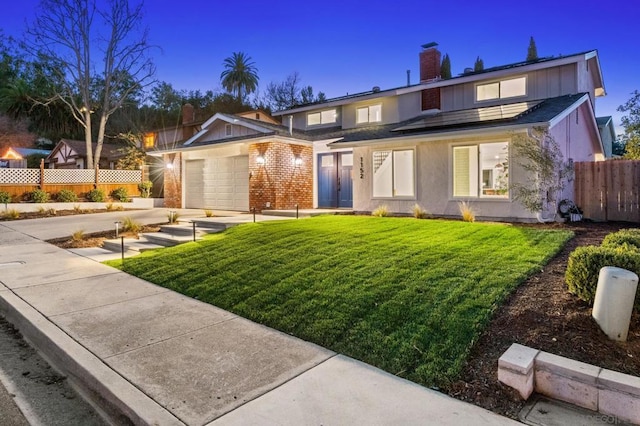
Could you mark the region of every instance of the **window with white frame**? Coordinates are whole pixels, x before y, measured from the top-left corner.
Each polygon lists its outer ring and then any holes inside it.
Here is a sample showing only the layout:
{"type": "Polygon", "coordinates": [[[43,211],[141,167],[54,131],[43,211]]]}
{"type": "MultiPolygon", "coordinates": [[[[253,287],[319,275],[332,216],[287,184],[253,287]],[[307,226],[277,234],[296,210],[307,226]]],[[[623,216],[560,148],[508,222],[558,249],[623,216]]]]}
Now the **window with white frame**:
{"type": "Polygon", "coordinates": [[[524,96],[526,95],[526,77],[519,77],[517,78],[509,79],[483,84],[478,84],[476,87],[476,101],[483,101],[495,99],[500,99],[524,96]]]}
{"type": "Polygon", "coordinates": [[[468,146],[457,146],[453,148],[453,162],[452,166],[453,174],[453,197],[497,197],[508,198],[509,175],[508,142],[499,142],[468,146]]]}
{"type": "Polygon", "coordinates": [[[307,126],[313,126],[317,125],[335,123],[337,120],[337,113],[336,109],[326,110],[307,114],[307,126]]]}
{"type": "Polygon", "coordinates": [[[381,122],[381,113],[382,105],[379,104],[377,105],[368,106],[364,107],[360,107],[356,109],[356,122],[357,124],[377,122],[381,122]]]}
{"type": "Polygon", "coordinates": [[[415,150],[395,150],[373,151],[373,197],[382,198],[405,197],[415,197],[414,151],[415,150]]]}

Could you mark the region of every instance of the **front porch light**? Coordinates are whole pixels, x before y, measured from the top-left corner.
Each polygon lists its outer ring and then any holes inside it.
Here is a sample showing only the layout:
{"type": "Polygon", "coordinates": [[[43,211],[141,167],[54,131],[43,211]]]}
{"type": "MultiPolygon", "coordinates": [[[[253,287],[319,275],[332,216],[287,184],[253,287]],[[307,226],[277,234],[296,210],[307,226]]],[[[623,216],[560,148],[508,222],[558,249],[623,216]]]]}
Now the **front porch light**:
{"type": "Polygon", "coordinates": [[[256,158],[256,163],[261,166],[265,164],[265,158],[261,155],[256,158]]]}
{"type": "Polygon", "coordinates": [[[294,162],[295,166],[299,166],[302,165],[303,161],[301,157],[297,156],[299,157],[295,157],[294,162]]]}
{"type": "Polygon", "coordinates": [[[174,168],[174,167],[173,163],[168,163],[164,166],[168,169],[170,169],[170,170],[174,168]]]}

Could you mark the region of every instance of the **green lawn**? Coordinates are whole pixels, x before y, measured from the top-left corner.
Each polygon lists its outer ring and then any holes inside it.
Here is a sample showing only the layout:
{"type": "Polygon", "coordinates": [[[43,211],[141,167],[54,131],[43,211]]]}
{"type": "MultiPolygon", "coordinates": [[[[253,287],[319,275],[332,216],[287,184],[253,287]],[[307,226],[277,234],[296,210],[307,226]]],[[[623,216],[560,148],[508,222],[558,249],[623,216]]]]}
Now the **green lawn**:
{"type": "MultiPolygon", "coordinates": [[[[242,225],[198,242],[147,253],[125,261],[125,270],[142,278],[363,361],[427,386],[438,386],[456,378],[472,345],[496,308],[515,287],[549,260],[571,236],[571,232],[546,230],[506,225],[406,218],[381,218],[350,216],[324,216],[316,218],[242,225]]],[[[120,267],[120,261],[111,261],[111,265],[120,267]]]]}

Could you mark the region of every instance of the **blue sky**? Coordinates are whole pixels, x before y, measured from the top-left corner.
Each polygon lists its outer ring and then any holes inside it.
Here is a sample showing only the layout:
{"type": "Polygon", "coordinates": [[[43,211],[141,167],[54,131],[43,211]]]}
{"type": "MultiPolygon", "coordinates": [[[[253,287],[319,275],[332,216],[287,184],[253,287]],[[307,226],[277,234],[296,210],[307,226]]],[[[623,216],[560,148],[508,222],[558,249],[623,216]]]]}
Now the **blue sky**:
{"type": "MultiPolygon", "coordinates": [[[[220,90],[219,78],[224,58],[238,50],[250,55],[258,68],[261,89],[270,82],[282,80],[296,70],[305,84],[332,97],[369,90],[376,85],[384,89],[405,85],[407,70],[411,70],[412,84],[418,81],[418,55],[421,44],[436,41],[442,53],[450,54],[454,76],[473,64],[477,55],[482,58],[486,68],[524,60],[530,36],[535,38],[539,56],[562,55],[598,49],[607,96],[596,101],[597,115],[613,115],[617,125],[621,115],[615,109],[627,100],[633,90],[640,90],[640,32],[637,20],[637,6],[634,1],[556,0],[539,0],[535,2],[499,1],[470,2],[466,1],[439,1],[371,0],[366,2],[325,0],[321,2],[293,1],[228,1],[194,0],[187,1],[145,0],[145,24],[149,27],[151,43],[162,47],[154,56],[157,67],[157,79],[171,83],[176,89],[220,90]]],[[[21,36],[25,22],[32,19],[38,0],[22,0],[2,5],[0,25],[6,35],[21,36]]]]}

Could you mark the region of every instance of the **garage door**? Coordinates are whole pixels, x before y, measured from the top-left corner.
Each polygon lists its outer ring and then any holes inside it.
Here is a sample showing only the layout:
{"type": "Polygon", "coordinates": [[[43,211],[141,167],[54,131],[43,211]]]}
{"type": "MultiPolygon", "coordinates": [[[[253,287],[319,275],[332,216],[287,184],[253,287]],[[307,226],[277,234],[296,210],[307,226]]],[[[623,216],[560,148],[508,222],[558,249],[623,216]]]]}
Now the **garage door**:
{"type": "Polygon", "coordinates": [[[249,165],[248,156],[238,156],[236,157],[222,157],[203,160],[194,160],[186,161],[185,168],[185,208],[206,208],[222,210],[249,211],[249,165]]]}

